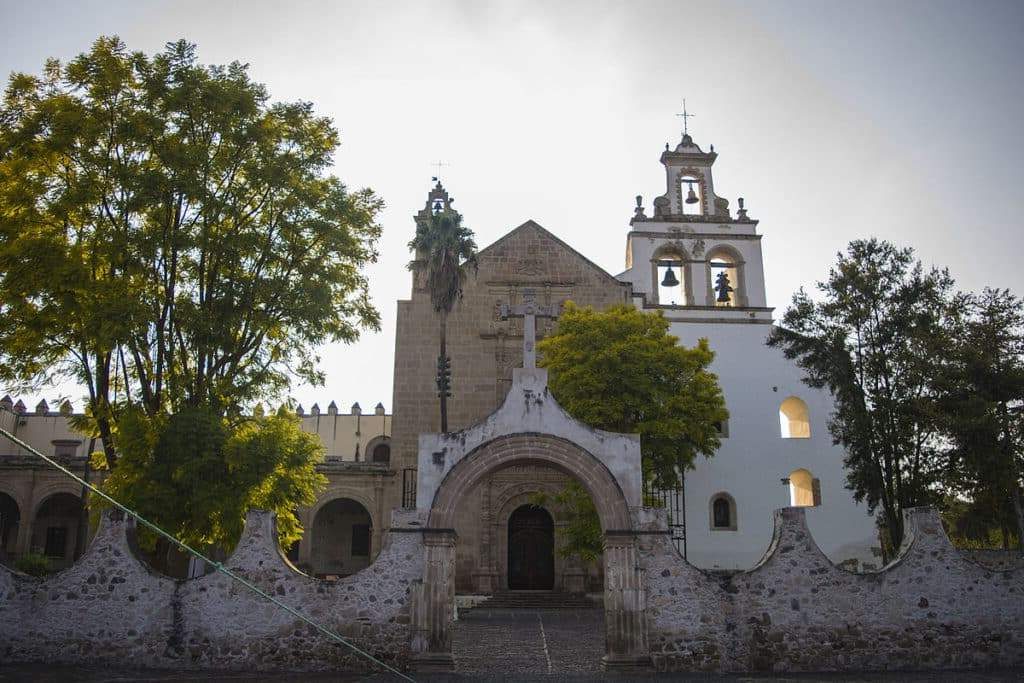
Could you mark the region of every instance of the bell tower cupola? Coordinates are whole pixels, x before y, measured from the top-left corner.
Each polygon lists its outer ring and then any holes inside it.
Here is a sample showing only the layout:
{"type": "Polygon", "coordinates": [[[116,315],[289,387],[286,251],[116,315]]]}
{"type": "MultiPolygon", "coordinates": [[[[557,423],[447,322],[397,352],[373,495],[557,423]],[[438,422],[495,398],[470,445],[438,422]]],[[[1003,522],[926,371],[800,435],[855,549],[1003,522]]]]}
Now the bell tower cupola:
{"type": "Polygon", "coordinates": [[[667,144],[659,159],[665,170],[665,193],[653,199],[650,216],[644,205],[642,195],[638,196],[627,239],[626,270],[618,279],[631,281],[641,307],[669,309],[667,315],[678,309],[687,320],[705,319],[719,321],[764,323],[771,322],[771,309],[766,306],[761,244],[756,221],[748,216],[742,198],[738,199],[739,209],[735,217],[730,213],[729,201],[715,194],[713,168],[718,156],[711,144],[706,152],[695,142],[686,125],[689,114],[683,107],[684,128],[679,142],[674,148],[667,144]]]}

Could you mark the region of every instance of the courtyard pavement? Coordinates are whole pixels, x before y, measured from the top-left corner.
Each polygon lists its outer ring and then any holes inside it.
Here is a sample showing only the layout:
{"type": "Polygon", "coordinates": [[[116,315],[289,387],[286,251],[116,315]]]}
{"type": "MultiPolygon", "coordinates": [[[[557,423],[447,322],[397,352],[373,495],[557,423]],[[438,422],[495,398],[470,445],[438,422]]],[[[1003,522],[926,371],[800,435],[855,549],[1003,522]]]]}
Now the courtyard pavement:
{"type": "MultiPolygon", "coordinates": [[[[425,683],[525,683],[540,680],[579,682],[592,681],[663,683],[667,681],[751,683],[808,683],[816,681],[836,683],[999,683],[1024,680],[1024,671],[885,672],[855,673],[725,675],[608,673],[600,671],[600,659],[604,652],[603,609],[556,610],[530,609],[498,610],[476,609],[463,614],[454,631],[453,648],[456,670],[452,673],[411,673],[414,680],[425,683]]],[[[43,665],[0,665],[0,683],[83,681],[89,683],[120,683],[130,681],[185,681],[190,680],[267,683],[315,683],[331,681],[339,683],[390,683],[401,679],[386,674],[222,672],[166,671],[103,667],[55,667],[43,665]]]]}

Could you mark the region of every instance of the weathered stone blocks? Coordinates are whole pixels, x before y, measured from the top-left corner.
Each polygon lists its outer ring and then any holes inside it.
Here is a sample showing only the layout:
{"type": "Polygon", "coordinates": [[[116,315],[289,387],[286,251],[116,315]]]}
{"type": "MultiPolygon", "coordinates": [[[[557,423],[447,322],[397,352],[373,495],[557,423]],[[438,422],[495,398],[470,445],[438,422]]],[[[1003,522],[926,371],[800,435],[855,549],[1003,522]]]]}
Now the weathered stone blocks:
{"type": "MultiPolygon", "coordinates": [[[[82,560],[70,569],[41,581],[0,568],[0,662],[39,661],[68,663],[125,662],[148,667],[239,669],[361,670],[373,667],[367,660],[219,572],[186,581],[175,581],[151,572],[131,553],[126,535],[130,524],[107,512],[95,539],[82,560]]],[[[409,655],[410,596],[423,573],[422,519],[413,512],[394,512],[394,525],[377,560],[363,572],[335,582],[316,580],[295,570],[279,552],[272,513],[255,511],[249,513],[241,540],[225,566],[284,603],[390,664],[403,666],[409,655]]]]}
{"type": "Polygon", "coordinates": [[[957,668],[1024,665],[1024,570],[994,572],[970,561],[949,544],[936,511],[922,507],[906,513],[907,539],[898,558],[877,573],[854,574],[834,566],[818,548],[808,530],[802,508],[786,508],[776,512],[775,534],[764,557],[753,569],[720,579],[686,564],[662,535],[648,535],[642,545],[647,572],[649,638],[655,665],[661,670],[786,671],[957,668]]]}

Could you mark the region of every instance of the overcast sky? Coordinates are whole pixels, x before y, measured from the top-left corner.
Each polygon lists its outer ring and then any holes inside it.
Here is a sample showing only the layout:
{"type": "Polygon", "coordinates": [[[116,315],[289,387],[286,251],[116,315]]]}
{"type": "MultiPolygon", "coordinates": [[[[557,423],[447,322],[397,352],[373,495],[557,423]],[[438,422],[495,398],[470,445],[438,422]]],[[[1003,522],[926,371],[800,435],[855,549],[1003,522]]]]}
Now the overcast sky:
{"type": "Polygon", "coordinates": [[[353,345],[323,348],[326,387],[297,387],[293,394],[308,409],[312,402],[391,406],[396,300],[410,296],[407,243],[414,231],[412,216],[424,204],[435,160],[444,160],[443,179],[482,247],[531,217],[615,275],[623,269],[625,238],[636,193],[649,199],[665,190],[659,156],[666,141],[678,142],[681,99],[693,114],[690,133],[704,149],[715,143],[715,190],[732,204],[742,195],[763,234],[768,300],[780,315],[795,288],[818,281],[848,240],[875,235],[916,249],[925,262],[949,267],[962,289],[1002,286],[1024,295],[1021,213],[1024,208],[1024,2],[469,2],[62,2],[0,0],[0,72],[39,71],[46,57],[72,58],[102,34],[117,34],[132,48],[152,53],[179,37],[195,42],[205,63],[247,62],[275,100],[310,100],[343,134],[335,170],[350,187],[372,187],[385,201],[380,261],[367,271],[384,328],[353,345]]]}

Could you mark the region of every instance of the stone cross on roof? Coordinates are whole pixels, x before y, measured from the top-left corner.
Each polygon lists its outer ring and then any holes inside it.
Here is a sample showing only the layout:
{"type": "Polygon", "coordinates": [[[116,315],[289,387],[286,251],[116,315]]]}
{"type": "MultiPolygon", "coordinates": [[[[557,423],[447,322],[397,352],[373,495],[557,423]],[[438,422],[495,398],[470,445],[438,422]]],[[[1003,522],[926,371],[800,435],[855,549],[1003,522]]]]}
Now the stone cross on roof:
{"type": "Polygon", "coordinates": [[[501,319],[506,320],[512,317],[520,317],[524,318],[523,331],[523,368],[536,368],[536,317],[557,318],[560,311],[559,305],[547,306],[540,306],[535,299],[535,290],[526,288],[523,292],[523,303],[513,306],[502,304],[501,309],[501,319]]]}

